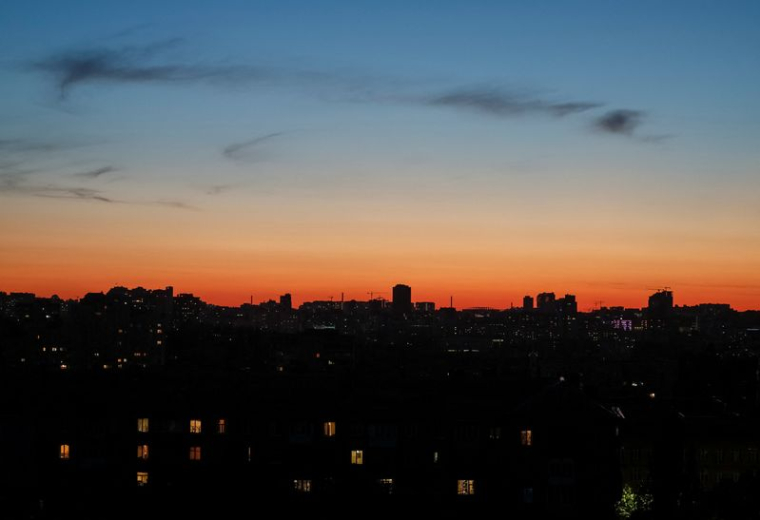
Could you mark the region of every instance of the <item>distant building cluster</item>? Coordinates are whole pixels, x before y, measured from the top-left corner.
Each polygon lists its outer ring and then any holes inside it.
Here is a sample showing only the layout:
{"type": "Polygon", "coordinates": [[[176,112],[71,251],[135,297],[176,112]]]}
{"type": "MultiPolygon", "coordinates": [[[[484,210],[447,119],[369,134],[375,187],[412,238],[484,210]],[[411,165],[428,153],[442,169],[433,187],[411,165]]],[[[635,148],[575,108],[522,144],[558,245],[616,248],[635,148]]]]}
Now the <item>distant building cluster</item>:
{"type": "Polygon", "coordinates": [[[312,505],[350,496],[381,505],[400,498],[467,510],[497,504],[521,517],[576,517],[583,514],[605,519],[631,508],[661,517],[706,518],[753,509],[760,486],[760,311],[737,312],[725,304],[675,305],[671,289],[655,291],[644,308],[601,307],[580,313],[575,296],[545,292],[524,297],[522,306],[503,310],[480,307],[461,310],[413,300],[410,285],[393,286],[391,302],[371,294],[367,301],[312,301],[294,309],[290,293],[274,301],[230,307],[213,306],[190,294],[175,294],[171,287],[156,290],[116,288],[74,300],[36,297],[26,293],[0,293],[0,435],[7,450],[0,455],[5,472],[0,499],[26,509],[26,516],[40,516],[39,500],[60,504],[66,495],[128,496],[135,503],[168,500],[179,490],[215,490],[213,496],[249,496],[312,505]]]}

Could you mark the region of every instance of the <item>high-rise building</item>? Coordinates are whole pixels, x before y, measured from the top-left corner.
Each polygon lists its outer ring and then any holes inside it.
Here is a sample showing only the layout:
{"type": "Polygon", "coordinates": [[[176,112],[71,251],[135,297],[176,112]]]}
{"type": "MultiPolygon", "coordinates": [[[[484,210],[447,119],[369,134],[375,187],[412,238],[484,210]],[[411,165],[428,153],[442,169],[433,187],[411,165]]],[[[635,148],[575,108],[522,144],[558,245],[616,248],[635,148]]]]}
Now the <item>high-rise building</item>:
{"type": "Polygon", "coordinates": [[[291,310],[292,308],[292,300],[290,292],[280,296],[279,301],[280,308],[286,310],[291,310]]]}
{"type": "Polygon", "coordinates": [[[562,298],[557,301],[556,309],[560,312],[567,315],[572,315],[577,314],[577,301],[575,295],[567,294],[562,298]]]}
{"type": "Polygon", "coordinates": [[[393,297],[392,304],[393,311],[399,313],[410,313],[412,310],[411,291],[411,287],[403,284],[398,284],[393,287],[392,292],[393,297]]]}
{"type": "Polygon", "coordinates": [[[541,293],[537,295],[537,307],[539,311],[544,312],[554,312],[556,309],[556,304],[555,295],[552,291],[551,293],[541,293]]]}
{"type": "Polygon", "coordinates": [[[533,310],[534,306],[534,300],[532,296],[526,295],[523,299],[523,309],[528,310],[533,310]]]}
{"type": "Polygon", "coordinates": [[[673,308],[673,293],[669,290],[658,290],[657,292],[649,297],[647,310],[650,318],[665,318],[670,314],[673,308]]]}

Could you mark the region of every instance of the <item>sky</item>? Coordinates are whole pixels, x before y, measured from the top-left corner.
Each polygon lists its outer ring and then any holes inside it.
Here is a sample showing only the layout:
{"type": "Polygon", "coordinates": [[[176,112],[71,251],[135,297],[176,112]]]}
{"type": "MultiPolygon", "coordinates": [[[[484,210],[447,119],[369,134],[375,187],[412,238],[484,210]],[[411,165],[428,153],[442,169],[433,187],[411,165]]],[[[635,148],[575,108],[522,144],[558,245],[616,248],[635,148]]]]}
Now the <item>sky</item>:
{"type": "Polygon", "coordinates": [[[380,1],[86,1],[4,0],[0,5],[0,289],[73,298],[119,285],[157,288],[169,285],[217,304],[234,305],[291,292],[295,303],[320,299],[387,297],[396,282],[412,285],[413,300],[502,308],[521,304],[522,295],[549,292],[577,294],[581,310],[601,305],[643,306],[654,289],[672,287],[676,304],[729,303],[737,309],[760,309],[760,5],[755,1],[380,1]]]}

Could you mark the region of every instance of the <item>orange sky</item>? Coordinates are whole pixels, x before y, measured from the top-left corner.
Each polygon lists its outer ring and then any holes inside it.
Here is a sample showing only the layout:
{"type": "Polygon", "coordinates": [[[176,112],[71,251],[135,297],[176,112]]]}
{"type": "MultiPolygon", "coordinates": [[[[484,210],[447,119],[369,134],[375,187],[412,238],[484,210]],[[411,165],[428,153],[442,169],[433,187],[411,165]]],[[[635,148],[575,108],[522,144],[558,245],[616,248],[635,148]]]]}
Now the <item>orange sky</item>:
{"type": "Polygon", "coordinates": [[[12,200],[5,208],[15,212],[13,219],[3,221],[0,251],[0,290],[75,297],[119,285],[157,288],[172,284],[177,292],[192,292],[215,304],[238,305],[248,301],[252,294],[256,303],[290,291],[296,303],[318,299],[340,298],[366,300],[370,291],[387,299],[395,282],[412,285],[414,301],[432,301],[445,306],[453,294],[455,307],[488,306],[499,308],[521,305],[522,295],[548,291],[576,294],[583,311],[603,301],[605,305],[643,306],[655,288],[672,286],[676,304],[729,303],[736,309],[760,309],[760,281],[758,244],[744,239],[744,229],[731,234],[708,228],[696,236],[643,219],[622,229],[619,217],[596,225],[592,220],[581,226],[582,214],[565,223],[562,217],[546,213],[542,221],[533,225],[493,215],[507,210],[485,204],[453,217],[396,215],[381,221],[371,212],[361,215],[356,208],[342,208],[354,216],[340,224],[340,215],[313,207],[315,219],[304,209],[281,217],[264,207],[245,219],[228,219],[227,210],[178,212],[160,208],[71,203],[65,199],[12,200]]]}
{"type": "MultiPolygon", "coordinates": [[[[577,294],[581,310],[591,308],[600,300],[606,305],[643,306],[655,288],[673,287],[676,304],[727,303],[738,309],[760,309],[760,232],[730,211],[703,216],[691,205],[682,203],[678,214],[655,208],[639,216],[627,199],[608,199],[587,212],[582,200],[571,211],[562,205],[530,209],[541,212],[541,219],[519,219],[526,206],[518,200],[496,197],[482,190],[453,197],[428,192],[429,200],[412,203],[415,193],[386,195],[374,193],[322,208],[318,197],[289,204],[286,197],[237,196],[193,211],[129,204],[122,205],[43,198],[5,198],[0,221],[0,290],[77,297],[119,285],[157,288],[172,284],[177,292],[192,292],[215,304],[238,305],[253,297],[258,302],[289,291],[297,302],[332,298],[367,299],[370,291],[387,298],[394,283],[411,284],[415,301],[432,301],[445,306],[453,294],[456,307],[487,306],[502,308],[521,304],[522,295],[548,291],[577,294]]],[[[731,210],[742,207],[739,199],[731,210]]]]}

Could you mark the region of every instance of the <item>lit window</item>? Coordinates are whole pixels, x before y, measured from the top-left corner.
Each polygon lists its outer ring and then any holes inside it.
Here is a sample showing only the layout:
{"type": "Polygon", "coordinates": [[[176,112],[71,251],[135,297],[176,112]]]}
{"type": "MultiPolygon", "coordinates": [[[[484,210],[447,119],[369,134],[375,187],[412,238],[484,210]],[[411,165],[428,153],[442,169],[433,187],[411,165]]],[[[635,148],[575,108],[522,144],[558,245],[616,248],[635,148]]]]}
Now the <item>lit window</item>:
{"type": "Polygon", "coordinates": [[[355,465],[362,465],[363,463],[363,450],[352,450],[351,455],[351,463],[355,465]]]}
{"type": "Polygon", "coordinates": [[[392,494],[393,492],[393,479],[391,478],[386,478],[382,479],[378,479],[377,482],[380,486],[383,491],[388,494],[392,494]]]}
{"type": "Polygon", "coordinates": [[[146,444],[142,445],[138,445],[137,448],[137,457],[138,459],[147,460],[149,457],[149,446],[146,444]]]}
{"type": "Polygon", "coordinates": [[[457,480],[457,495],[473,495],[475,490],[474,489],[474,480],[457,480]]]}
{"type": "Polygon", "coordinates": [[[146,486],[148,483],[148,472],[137,472],[137,485],[140,486],[146,486]]]}
{"type": "Polygon", "coordinates": [[[295,491],[302,493],[311,493],[312,480],[294,480],[293,482],[295,491]]]}
{"type": "Polygon", "coordinates": [[[247,461],[250,462],[251,462],[252,458],[252,450],[251,446],[248,446],[247,451],[247,461]]]}
{"type": "Polygon", "coordinates": [[[527,429],[529,430],[522,430],[521,433],[521,444],[524,446],[531,446],[532,444],[532,430],[527,429]]]}
{"type": "Polygon", "coordinates": [[[67,444],[62,444],[60,445],[59,458],[62,460],[69,460],[70,458],[70,446],[67,444]]]}
{"type": "Polygon", "coordinates": [[[190,419],[190,433],[196,434],[200,434],[201,432],[201,420],[196,419],[192,419],[191,421],[190,419]]]}
{"type": "Polygon", "coordinates": [[[439,462],[439,452],[437,451],[436,450],[433,454],[433,463],[436,464],[439,462]]]}
{"type": "Polygon", "coordinates": [[[137,421],[137,431],[143,433],[147,433],[149,430],[149,419],[147,418],[138,418],[137,421]]]}
{"type": "Polygon", "coordinates": [[[217,433],[220,434],[225,434],[226,432],[226,420],[224,419],[218,419],[217,424],[217,433]]]}
{"type": "Polygon", "coordinates": [[[194,447],[190,447],[189,454],[189,459],[192,461],[200,461],[201,459],[201,447],[199,446],[192,446],[194,447]]]}
{"type": "Polygon", "coordinates": [[[325,422],[324,425],[324,436],[327,437],[334,437],[336,433],[336,423],[334,422],[325,422]]]}

